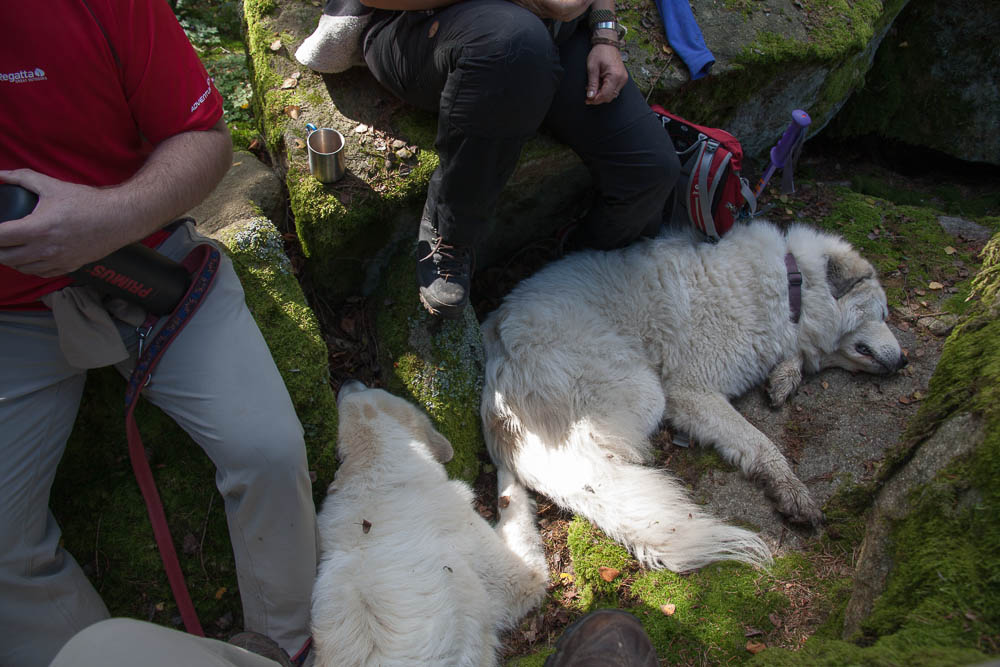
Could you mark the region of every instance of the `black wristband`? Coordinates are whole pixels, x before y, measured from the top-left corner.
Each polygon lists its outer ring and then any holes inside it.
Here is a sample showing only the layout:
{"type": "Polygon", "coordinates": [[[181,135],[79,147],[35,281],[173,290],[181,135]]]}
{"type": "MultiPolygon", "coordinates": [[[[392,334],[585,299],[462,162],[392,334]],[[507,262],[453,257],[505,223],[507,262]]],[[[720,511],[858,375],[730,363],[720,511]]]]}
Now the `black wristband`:
{"type": "Polygon", "coordinates": [[[591,10],[588,21],[589,28],[593,31],[596,24],[600,22],[616,22],[617,20],[614,11],[606,9],[597,9],[595,10],[591,10]]]}

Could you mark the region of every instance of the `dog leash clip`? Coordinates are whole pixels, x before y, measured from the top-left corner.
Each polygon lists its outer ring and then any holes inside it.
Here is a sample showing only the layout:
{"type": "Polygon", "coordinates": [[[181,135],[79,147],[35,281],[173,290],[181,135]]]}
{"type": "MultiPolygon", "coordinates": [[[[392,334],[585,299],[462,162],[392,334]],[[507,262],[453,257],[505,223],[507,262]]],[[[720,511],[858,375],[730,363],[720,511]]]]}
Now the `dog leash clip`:
{"type": "MultiPolygon", "coordinates": [[[[143,354],[145,342],[153,327],[151,323],[150,325],[136,327],[136,332],[138,340],[137,349],[137,360],[141,359],[143,354]]],[[[146,378],[143,388],[148,387],[151,381],[152,374],[149,374],[146,378]]]]}

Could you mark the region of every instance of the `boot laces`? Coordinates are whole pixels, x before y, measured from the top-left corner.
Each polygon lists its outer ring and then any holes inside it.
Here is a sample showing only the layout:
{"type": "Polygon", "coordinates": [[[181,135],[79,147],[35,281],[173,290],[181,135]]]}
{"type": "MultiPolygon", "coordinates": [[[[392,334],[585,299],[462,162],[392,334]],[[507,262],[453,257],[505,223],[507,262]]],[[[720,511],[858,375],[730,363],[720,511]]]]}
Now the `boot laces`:
{"type": "Polygon", "coordinates": [[[454,246],[444,243],[442,238],[438,235],[435,239],[434,245],[426,256],[419,261],[424,261],[431,259],[437,269],[437,273],[444,279],[467,276],[469,272],[471,253],[469,249],[454,246]]]}

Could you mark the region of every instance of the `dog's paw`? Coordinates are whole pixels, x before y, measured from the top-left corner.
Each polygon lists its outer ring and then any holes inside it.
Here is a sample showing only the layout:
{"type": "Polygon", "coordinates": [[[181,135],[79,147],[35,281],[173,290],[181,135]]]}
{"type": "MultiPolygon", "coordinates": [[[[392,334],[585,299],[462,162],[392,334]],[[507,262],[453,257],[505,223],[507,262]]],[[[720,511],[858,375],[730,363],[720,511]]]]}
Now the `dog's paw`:
{"type": "Polygon", "coordinates": [[[797,484],[788,484],[776,485],[772,490],[772,494],[775,498],[778,511],[786,517],[792,523],[812,526],[814,528],[820,527],[825,519],[822,511],[812,498],[805,486],[796,480],[797,484]]]}
{"type": "Polygon", "coordinates": [[[797,360],[788,360],[777,365],[770,373],[768,379],[768,394],[772,407],[780,407],[796,391],[802,380],[801,364],[797,360]]]}

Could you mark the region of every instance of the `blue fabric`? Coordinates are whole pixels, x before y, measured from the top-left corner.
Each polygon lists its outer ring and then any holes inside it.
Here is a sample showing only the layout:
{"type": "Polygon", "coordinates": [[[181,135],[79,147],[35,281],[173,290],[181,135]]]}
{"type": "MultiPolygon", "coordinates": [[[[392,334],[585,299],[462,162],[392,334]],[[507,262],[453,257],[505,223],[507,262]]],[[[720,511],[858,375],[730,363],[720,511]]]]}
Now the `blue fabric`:
{"type": "Polygon", "coordinates": [[[701,78],[708,74],[716,59],[706,45],[700,29],[693,15],[688,0],[654,0],[662,18],[667,38],[672,48],[685,63],[690,72],[690,79],[695,80],[701,78]]]}

